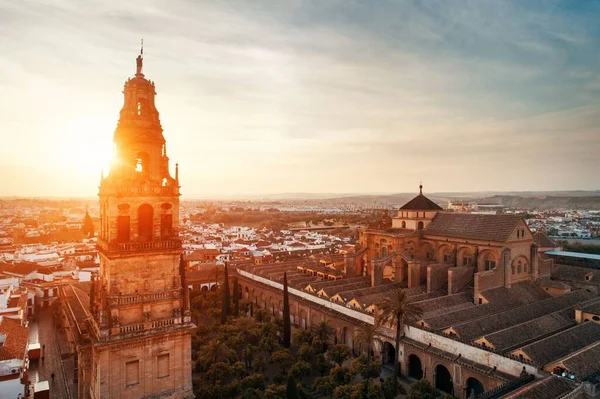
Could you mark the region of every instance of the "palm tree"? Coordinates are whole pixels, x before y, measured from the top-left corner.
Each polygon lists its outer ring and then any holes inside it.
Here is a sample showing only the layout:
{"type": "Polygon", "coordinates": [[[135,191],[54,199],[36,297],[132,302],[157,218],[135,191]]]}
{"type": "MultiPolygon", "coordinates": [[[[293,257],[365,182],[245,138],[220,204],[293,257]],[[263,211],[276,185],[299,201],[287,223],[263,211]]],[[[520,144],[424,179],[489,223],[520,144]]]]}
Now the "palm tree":
{"type": "Polygon", "coordinates": [[[200,348],[198,355],[197,364],[201,365],[203,368],[208,369],[211,365],[220,361],[227,360],[231,357],[231,350],[229,349],[224,341],[214,338],[205,345],[200,348]]]}
{"type": "Polygon", "coordinates": [[[368,389],[370,377],[371,356],[372,348],[374,342],[380,340],[377,338],[381,328],[381,321],[379,317],[375,317],[374,324],[364,324],[360,327],[356,333],[354,342],[360,346],[366,345],[367,349],[366,368],[365,389],[365,393],[368,393],[368,389]]]}
{"type": "Polygon", "coordinates": [[[326,352],[329,347],[329,344],[331,340],[331,337],[334,333],[334,329],[329,325],[328,321],[323,320],[316,325],[312,326],[312,334],[314,338],[311,344],[316,347],[315,351],[318,353],[322,353],[326,352]]]}
{"type": "Polygon", "coordinates": [[[238,349],[238,353],[243,360],[248,370],[252,367],[252,360],[254,352],[259,343],[261,336],[260,324],[254,319],[250,317],[240,317],[235,319],[225,327],[225,333],[229,335],[230,340],[235,342],[235,345],[238,349]]]}
{"type": "Polygon", "coordinates": [[[328,321],[325,320],[312,327],[312,332],[314,336],[324,342],[328,343],[330,340],[333,333],[334,332],[332,327],[330,326],[328,321]]]}
{"type": "Polygon", "coordinates": [[[399,349],[400,341],[404,333],[404,326],[410,323],[415,322],[421,318],[423,313],[419,306],[413,303],[407,296],[405,290],[400,289],[392,292],[379,306],[381,320],[395,326],[396,330],[395,342],[396,344],[395,348],[394,371],[396,377],[394,380],[394,391],[397,395],[398,389],[399,361],[399,349]]]}

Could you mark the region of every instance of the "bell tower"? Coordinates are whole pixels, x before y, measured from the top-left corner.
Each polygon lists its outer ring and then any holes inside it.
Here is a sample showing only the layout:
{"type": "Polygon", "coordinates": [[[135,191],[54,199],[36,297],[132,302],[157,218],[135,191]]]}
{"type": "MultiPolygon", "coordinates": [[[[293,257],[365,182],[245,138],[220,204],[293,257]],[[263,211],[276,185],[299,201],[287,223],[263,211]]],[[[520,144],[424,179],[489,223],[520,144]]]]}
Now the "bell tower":
{"type": "Polygon", "coordinates": [[[179,223],[179,186],[177,165],[174,178],[170,173],[165,141],[155,102],[155,84],[143,75],[143,49],[136,61],[136,75],[126,81],[123,92],[124,102],[114,136],[114,153],[108,176],[102,175],[99,188],[101,219],[98,246],[101,261],[99,274],[94,277],[90,296],[91,330],[91,370],[89,392],[80,392],[80,396],[94,398],[193,398],[191,379],[191,330],[195,328],[191,321],[184,271],[180,266],[181,244],[178,233],[179,223]]]}

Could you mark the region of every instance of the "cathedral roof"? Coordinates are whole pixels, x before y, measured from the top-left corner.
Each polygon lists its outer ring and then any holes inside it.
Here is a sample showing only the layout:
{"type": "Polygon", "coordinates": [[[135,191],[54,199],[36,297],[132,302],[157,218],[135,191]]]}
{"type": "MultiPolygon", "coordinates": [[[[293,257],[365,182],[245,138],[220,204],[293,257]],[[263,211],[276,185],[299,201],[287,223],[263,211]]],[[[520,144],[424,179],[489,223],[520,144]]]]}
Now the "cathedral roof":
{"type": "Polygon", "coordinates": [[[435,203],[425,196],[423,195],[422,190],[422,185],[420,185],[420,193],[414,198],[399,209],[404,210],[416,210],[420,211],[435,210],[444,210],[440,206],[435,203]]]}
{"type": "Polygon", "coordinates": [[[481,240],[486,241],[504,242],[508,240],[514,230],[522,219],[519,215],[500,215],[457,213],[438,213],[424,231],[425,234],[450,237],[481,240]]]}

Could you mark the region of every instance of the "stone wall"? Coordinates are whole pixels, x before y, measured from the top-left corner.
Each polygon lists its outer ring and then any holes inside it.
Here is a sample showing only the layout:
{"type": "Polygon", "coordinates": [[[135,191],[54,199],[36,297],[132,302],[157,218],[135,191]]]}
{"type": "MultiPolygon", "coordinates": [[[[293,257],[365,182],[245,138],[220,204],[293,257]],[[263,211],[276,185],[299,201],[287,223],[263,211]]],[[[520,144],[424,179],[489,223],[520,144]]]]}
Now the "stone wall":
{"type": "Polygon", "coordinates": [[[475,267],[457,267],[448,269],[448,294],[450,295],[458,293],[467,285],[474,279],[475,267]]]}
{"type": "Polygon", "coordinates": [[[93,398],[123,398],[127,397],[144,398],[156,397],[167,398],[193,398],[191,379],[191,338],[189,332],[183,331],[163,334],[149,338],[133,339],[109,346],[97,346],[93,348],[93,355],[96,360],[97,374],[97,381],[92,388],[93,398]]]}

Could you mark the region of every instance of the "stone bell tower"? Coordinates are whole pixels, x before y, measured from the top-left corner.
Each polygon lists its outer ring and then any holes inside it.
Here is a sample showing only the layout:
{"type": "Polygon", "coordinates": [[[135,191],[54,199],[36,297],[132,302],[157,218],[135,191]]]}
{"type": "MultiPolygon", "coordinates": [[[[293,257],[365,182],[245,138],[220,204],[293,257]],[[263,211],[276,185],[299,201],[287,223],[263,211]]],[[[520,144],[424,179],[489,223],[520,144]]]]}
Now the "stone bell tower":
{"type": "Polygon", "coordinates": [[[174,178],[170,175],[166,144],[155,103],[155,85],[142,73],[143,59],[141,53],[137,60],[136,76],[127,80],[124,87],[124,103],[114,135],[114,155],[108,176],[102,176],[99,189],[101,223],[98,245],[101,260],[99,274],[94,277],[90,298],[92,340],[90,357],[91,369],[89,392],[80,392],[80,397],[103,398],[193,398],[191,378],[191,330],[195,327],[191,322],[183,269],[180,265],[181,245],[178,234],[179,220],[179,187],[177,166],[174,178]]]}

